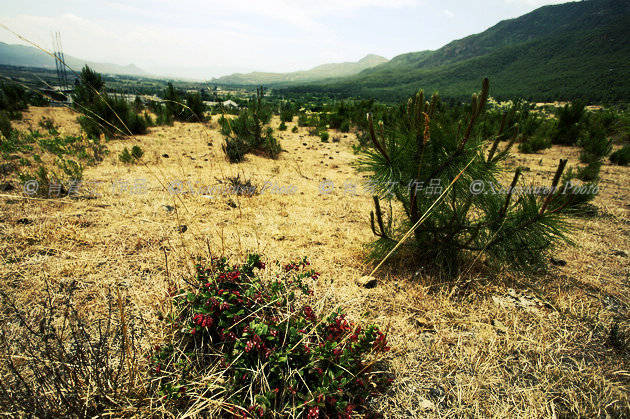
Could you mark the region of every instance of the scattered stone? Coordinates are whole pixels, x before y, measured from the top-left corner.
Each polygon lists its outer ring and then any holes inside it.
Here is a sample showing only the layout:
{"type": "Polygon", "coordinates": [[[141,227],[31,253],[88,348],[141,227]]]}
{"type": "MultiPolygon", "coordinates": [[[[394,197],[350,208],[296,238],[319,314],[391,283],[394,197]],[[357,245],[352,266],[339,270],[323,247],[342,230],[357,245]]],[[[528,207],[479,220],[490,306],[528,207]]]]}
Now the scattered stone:
{"type": "Polygon", "coordinates": [[[167,212],[172,212],[175,208],[175,207],[168,205],[166,205],[164,206],[167,212]]]}
{"type": "Polygon", "coordinates": [[[613,249],[615,250],[612,250],[611,254],[615,256],[627,257],[627,253],[621,250],[613,249]]]}
{"type": "Polygon", "coordinates": [[[355,281],[357,285],[368,289],[375,288],[377,285],[377,279],[371,276],[364,276],[360,278],[359,278],[355,281]]]}
{"type": "Polygon", "coordinates": [[[431,401],[427,399],[422,398],[418,403],[418,406],[417,406],[419,410],[428,411],[434,411],[436,408],[435,404],[431,401]]]}
{"type": "Polygon", "coordinates": [[[187,227],[186,225],[180,225],[178,229],[179,232],[182,233],[186,232],[188,228],[187,227]]]}
{"type": "Polygon", "coordinates": [[[538,312],[541,307],[546,306],[546,304],[535,297],[526,294],[521,291],[517,291],[509,287],[507,295],[498,295],[492,296],[493,302],[498,306],[508,309],[520,308],[528,312],[538,312]]]}
{"type": "Polygon", "coordinates": [[[556,266],[566,266],[567,264],[567,262],[565,260],[561,259],[556,259],[552,257],[550,259],[550,263],[556,266]]]}
{"type": "Polygon", "coordinates": [[[303,146],[307,146],[307,143],[302,143],[303,146]]]}
{"type": "Polygon", "coordinates": [[[33,221],[29,219],[25,218],[21,218],[17,220],[16,219],[16,224],[27,225],[33,224],[32,223],[33,221]]]}
{"type": "Polygon", "coordinates": [[[166,154],[162,154],[162,157],[165,158],[169,158],[169,155],[165,153],[166,154]]]}
{"type": "Polygon", "coordinates": [[[494,320],[494,318],[491,322],[491,323],[499,333],[505,334],[507,332],[507,328],[506,327],[503,323],[498,320],[494,320]]]}

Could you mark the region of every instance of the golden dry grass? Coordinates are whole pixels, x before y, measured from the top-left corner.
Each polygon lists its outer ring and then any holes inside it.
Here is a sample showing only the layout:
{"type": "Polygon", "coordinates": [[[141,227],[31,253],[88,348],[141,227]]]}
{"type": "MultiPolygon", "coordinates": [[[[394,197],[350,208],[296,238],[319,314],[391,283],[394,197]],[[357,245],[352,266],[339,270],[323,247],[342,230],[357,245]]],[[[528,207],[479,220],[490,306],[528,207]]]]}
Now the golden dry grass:
{"type": "MultiPolygon", "coordinates": [[[[369,272],[364,245],[373,240],[369,225],[370,197],[360,186],[356,197],[344,190],[344,181],[359,185],[360,177],[351,166],[356,157],[352,152],[354,134],[343,135],[340,142],[323,143],[302,129],[278,133],[285,151],[276,161],[250,155],[242,164],[229,165],[221,152],[222,136],[212,124],[176,124],[172,127],[153,127],[148,135],[107,143],[110,153],[102,163],[85,171],[85,181],[103,181],[95,187],[101,196],[93,199],[31,200],[2,196],[0,224],[0,287],[25,307],[40,302],[45,283],[79,282],[80,305],[88,316],[98,316],[105,308],[104,297],[109,286],[123,288],[130,310],[151,321],[146,346],[159,339],[167,285],[191,273],[193,257],[223,254],[239,258],[252,250],[272,259],[287,260],[306,255],[322,274],[315,290],[325,306],[339,302],[353,320],[371,321],[388,328],[392,351],[389,362],[396,379],[390,392],[375,401],[375,407],[386,416],[456,416],[535,417],[561,415],[627,415],[630,411],[628,396],[630,381],[628,349],[630,292],[629,236],[629,168],[605,165],[602,171],[602,191],[594,203],[600,212],[597,217],[572,219],[574,247],[563,246],[555,257],[566,260],[567,266],[555,267],[543,278],[527,278],[506,272],[491,278],[482,270],[475,270],[457,283],[410,270],[404,258],[397,258],[378,273],[379,285],[372,290],[356,286],[355,279],[369,272]],[[217,180],[238,174],[260,185],[267,182],[295,190],[295,194],[264,193],[252,197],[224,196],[210,199],[198,193],[174,195],[166,191],[170,180],[189,181],[194,188],[217,185],[217,180]],[[122,165],[117,157],[122,148],[137,144],[145,150],[142,165],[122,165]],[[608,341],[615,322],[619,327],[625,346],[616,348],[608,341]],[[145,179],[148,187],[145,193],[134,194],[122,189],[145,179]],[[320,182],[331,181],[334,188],[331,194],[320,194],[320,182]]],[[[548,185],[560,157],[569,157],[570,164],[578,161],[578,149],[557,147],[537,155],[515,155],[512,164],[530,167],[526,182],[548,185]]],[[[22,124],[35,126],[43,114],[53,118],[66,133],[76,133],[75,115],[63,108],[31,108],[22,124]]]]}

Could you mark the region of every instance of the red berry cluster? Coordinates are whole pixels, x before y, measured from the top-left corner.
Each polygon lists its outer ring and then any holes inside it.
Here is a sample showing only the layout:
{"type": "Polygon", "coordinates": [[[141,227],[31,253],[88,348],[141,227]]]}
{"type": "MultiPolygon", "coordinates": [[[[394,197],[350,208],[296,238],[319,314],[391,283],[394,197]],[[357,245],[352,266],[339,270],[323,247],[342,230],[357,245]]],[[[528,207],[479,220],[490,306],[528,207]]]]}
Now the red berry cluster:
{"type": "Polygon", "coordinates": [[[308,418],[331,417],[349,417],[356,410],[364,412],[366,408],[364,402],[380,382],[380,375],[370,376],[372,361],[363,363],[365,357],[387,350],[386,337],[376,326],[361,327],[353,325],[340,310],[322,321],[311,305],[302,305],[304,300],[297,293],[311,294],[306,278],[317,279],[317,271],[304,269],[310,264],[306,260],[273,266],[279,270],[272,280],[260,278],[254,268],[266,268],[259,256],[254,256],[241,266],[228,265],[226,259],[215,259],[210,270],[198,266],[198,285],[190,292],[178,292],[175,299],[183,315],[178,319],[176,330],[191,328],[188,337],[177,336],[168,349],[156,350],[152,363],[164,396],[182,403],[194,402],[196,377],[219,366],[228,386],[229,402],[235,407],[229,412],[235,417],[251,417],[282,416],[303,408],[302,416],[308,418]],[[253,379],[251,372],[265,364],[264,387],[253,379]],[[176,359],[177,354],[187,354],[194,351],[195,356],[176,359]],[[312,389],[317,389],[317,395],[312,399],[312,389]],[[185,385],[188,391],[180,393],[185,385]]]}
{"type": "Polygon", "coordinates": [[[199,326],[204,327],[209,327],[213,326],[214,320],[211,316],[198,313],[193,318],[193,323],[199,326]]]}
{"type": "Polygon", "coordinates": [[[352,330],[351,326],[345,318],[345,315],[341,314],[334,319],[334,322],[327,327],[327,341],[337,341],[341,337],[348,331],[352,330]]]}
{"type": "Polygon", "coordinates": [[[255,334],[251,339],[247,341],[244,351],[248,353],[254,349],[260,353],[264,354],[265,359],[269,358],[269,357],[273,351],[272,349],[267,347],[265,343],[262,340],[259,335],[255,334]]]}
{"type": "Polygon", "coordinates": [[[298,270],[310,265],[310,263],[305,256],[301,261],[295,262],[291,262],[285,265],[284,266],[284,270],[287,272],[294,270],[298,270]]]}
{"type": "Polygon", "coordinates": [[[316,319],[315,314],[311,306],[306,305],[303,309],[305,317],[309,320],[313,322],[317,320],[316,319]]]}

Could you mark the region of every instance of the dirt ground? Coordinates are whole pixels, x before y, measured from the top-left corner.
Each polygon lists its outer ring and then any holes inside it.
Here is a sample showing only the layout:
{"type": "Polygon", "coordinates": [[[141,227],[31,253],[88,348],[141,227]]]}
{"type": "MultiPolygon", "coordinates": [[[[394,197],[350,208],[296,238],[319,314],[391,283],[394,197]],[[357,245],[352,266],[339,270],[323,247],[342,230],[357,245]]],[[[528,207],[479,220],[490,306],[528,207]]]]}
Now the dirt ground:
{"type": "MultiPolygon", "coordinates": [[[[365,245],[374,240],[368,222],[373,201],[352,164],[357,158],[350,147],[357,141],[353,134],[330,133],[340,141],[324,143],[301,128],[295,134],[288,130],[277,134],[285,150],[276,161],[252,155],[236,166],[225,161],[215,117],[209,124],[188,124],[151,128],[147,135],[109,142],[106,160],[84,172],[84,192],[91,197],[38,200],[3,194],[0,200],[0,287],[25,307],[38,305],[46,284],[57,285],[77,280],[80,288],[79,303],[87,315],[97,317],[104,309],[107,289],[123,289],[131,310],[147,319],[151,342],[159,339],[161,328],[156,316],[165,302],[167,284],[191,274],[194,257],[223,254],[238,258],[251,251],[284,261],[307,255],[321,275],[315,294],[321,298],[320,310],[339,301],[353,320],[374,322],[388,329],[392,350],[389,361],[395,380],[389,393],[375,402],[375,408],[387,416],[461,416],[530,417],[574,415],[628,414],[630,382],[628,341],[630,294],[630,222],[630,168],[605,164],[602,169],[601,192],[594,202],[597,216],[572,218],[574,246],[562,245],[554,256],[567,264],[553,267],[548,275],[532,278],[506,272],[494,278],[478,268],[456,283],[408,269],[406,261],[399,258],[377,273],[378,286],[370,290],[357,285],[354,280],[368,273],[365,245]],[[222,195],[215,187],[236,174],[266,189],[253,197],[222,195]],[[123,147],[138,144],[146,151],[140,165],[123,165],[117,157],[123,147]]],[[[514,156],[511,164],[530,167],[524,174],[526,183],[548,186],[561,156],[578,163],[578,148],[554,147],[539,154],[514,156]]],[[[65,133],[77,133],[76,116],[65,108],[32,108],[19,126],[35,125],[42,115],[52,117],[65,133]]]]}

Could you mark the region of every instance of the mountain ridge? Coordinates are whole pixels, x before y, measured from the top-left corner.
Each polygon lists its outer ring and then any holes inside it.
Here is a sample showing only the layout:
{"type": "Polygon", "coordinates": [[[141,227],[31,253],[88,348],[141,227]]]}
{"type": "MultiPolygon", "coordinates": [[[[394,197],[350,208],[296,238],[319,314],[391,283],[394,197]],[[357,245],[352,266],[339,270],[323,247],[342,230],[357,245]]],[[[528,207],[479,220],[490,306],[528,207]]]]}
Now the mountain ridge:
{"type": "Polygon", "coordinates": [[[279,83],[312,81],[322,79],[333,77],[341,77],[355,74],[388,61],[386,58],[373,54],[369,54],[358,61],[354,62],[330,63],[319,65],[308,70],[305,70],[283,73],[261,72],[237,73],[212,79],[211,82],[221,84],[246,85],[271,84],[279,83]]]}
{"type": "Polygon", "coordinates": [[[345,78],[334,78],[298,85],[287,84],[275,86],[287,92],[327,94],[334,96],[376,97],[383,100],[397,101],[422,88],[429,92],[438,91],[452,97],[461,97],[478,88],[479,81],[484,77],[490,77],[493,94],[505,97],[518,96],[541,100],[582,98],[589,99],[630,101],[630,42],[630,2],[619,0],[588,0],[541,7],[523,16],[502,21],[483,32],[452,41],[438,49],[407,53],[394,57],[390,61],[345,78]]]}
{"type": "MultiPolygon", "coordinates": [[[[34,47],[30,46],[0,42],[0,64],[5,65],[42,68],[51,69],[55,69],[55,59],[48,54],[34,47]]],[[[69,55],[65,55],[65,63],[75,71],[79,71],[84,65],[88,65],[94,70],[101,73],[114,74],[144,76],[148,76],[148,73],[134,64],[123,65],[107,63],[94,62],[80,59],[69,55]]]]}

